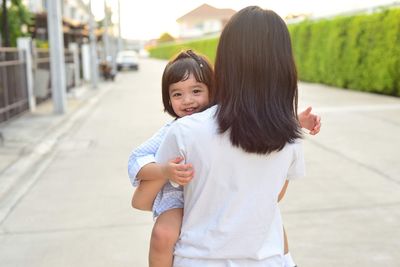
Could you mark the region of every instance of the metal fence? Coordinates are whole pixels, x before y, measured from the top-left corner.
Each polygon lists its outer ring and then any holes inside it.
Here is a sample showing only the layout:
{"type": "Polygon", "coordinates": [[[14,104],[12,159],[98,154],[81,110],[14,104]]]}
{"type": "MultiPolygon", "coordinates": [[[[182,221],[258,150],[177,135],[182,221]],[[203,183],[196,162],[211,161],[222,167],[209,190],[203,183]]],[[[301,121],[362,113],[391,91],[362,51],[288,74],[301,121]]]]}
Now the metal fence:
{"type": "Polygon", "coordinates": [[[25,56],[23,51],[15,48],[4,48],[0,47],[0,122],[5,121],[14,116],[15,116],[28,109],[28,104],[27,81],[25,56]]]}
{"type": "MultiPolygon", "coordinates": [[[[24,51],[16,48],[10,48],[0,47],[0,123],[6,121],[15,116],[29,109],[28,98],[28,92],[26,62],[26,56],[24,51]]],[[[50,55],[48,49],[33,48],[32,53],[33,92],[37,105],[51,97],[50,62],[50,55]]],[[[73,53],[65,49],[66,86],[68,91],[75,86],[73,53]]]]}
{"type": "MultiPolygon", "coordinates": [[[[40,103],[47,99],[51,97],[50,62],[50,54],[48,49],[33,48],[33,75],[34,83],[33,88],[36,100],[36,103],[40,103]]],[[[66,50],[64,55],[65,59],[66,79],[66,86],[68,91],[75,86],[74,81],[74,67],[73,56],[72,52],[66,50]]]]}

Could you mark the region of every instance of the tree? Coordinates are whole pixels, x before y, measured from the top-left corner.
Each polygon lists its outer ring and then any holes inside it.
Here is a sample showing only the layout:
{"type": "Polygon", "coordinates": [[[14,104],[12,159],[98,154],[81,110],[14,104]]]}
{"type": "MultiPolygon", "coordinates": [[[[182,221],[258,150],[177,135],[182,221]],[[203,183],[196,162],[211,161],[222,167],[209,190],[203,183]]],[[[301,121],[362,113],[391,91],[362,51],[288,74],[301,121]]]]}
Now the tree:
{"type": "Polygon", "coordinates": [[[158,42],[159,43],[171,42],[175,40],[174,37],[173,37],[168,33],[164,33],[159,37],[158,42]]]}
{"type": "Polygon", "coordinates": [[[2,32],[3,46],[16,46],[16,42],[17,38],[23,36],[28,35],[22,31],[22,27],[27,26],[32,23],[32,16],[28,9],[23,5],[22,0],[12,0],[10,5],[7,9],[7,0],[2,0],[2,8],[0,13],[0,17],[3,26],[1,30],[2,32]]]}
{"type": "Polygon", "coordinates": [[[9,37],[8,25],[7,14],[7,5],[6,7],[7,2],[6,0],[2,0],[2,12],[0,13],[2,24],[2,39],[5,45],[5,46],[9,46],[10,42],[9,37]]]}

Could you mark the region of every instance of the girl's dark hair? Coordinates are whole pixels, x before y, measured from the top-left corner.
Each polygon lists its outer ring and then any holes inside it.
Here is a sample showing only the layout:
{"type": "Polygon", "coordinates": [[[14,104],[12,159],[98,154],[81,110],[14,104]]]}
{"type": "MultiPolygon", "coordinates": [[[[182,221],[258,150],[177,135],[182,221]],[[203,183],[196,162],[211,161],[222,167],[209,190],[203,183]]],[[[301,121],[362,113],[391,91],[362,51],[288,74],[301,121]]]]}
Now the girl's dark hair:
{"type": "Polygon", "coordinates": [[[217,111],[217,118],[220,133],[228,132],[233,145],[241,148],[247,152],[263,154],[281,150],[287,142],[292,143],[297,138],[301,137],[300,127],[297,118],[297,74],[292,51],[290,36],[285,23],[276,13],[270,10],[264,10],[254,5],[241,10],[232,17],[221,34],[216,54],[215,73],[216,101],[219,105],[217,111]]]}
{"type": "Polygon", "coordinates": [[[209,93],[210,103],[206,108],[212,104],[214,84],[213,77],[214,79],[212,67],[207,58],[203,56],[198,54],[191,50],[187,50],[181,52],[177,55],[168,63],[164,70],[162,78],[162,97],[164,108],[164,110],[172,116],[178,119],[178,115],[174,111],[171,105],[169,92],[169,88],[171,84],[187,80],[192,73],[197,82],[205,84],[208,88],[209,93]]]}

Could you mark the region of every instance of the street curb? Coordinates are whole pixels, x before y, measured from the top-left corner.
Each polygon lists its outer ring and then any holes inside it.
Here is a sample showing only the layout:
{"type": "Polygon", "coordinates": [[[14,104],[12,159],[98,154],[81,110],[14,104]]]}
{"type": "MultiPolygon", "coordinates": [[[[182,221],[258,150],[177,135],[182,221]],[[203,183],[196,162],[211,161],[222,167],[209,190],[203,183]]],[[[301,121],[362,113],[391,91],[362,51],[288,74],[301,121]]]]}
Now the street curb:
{"type": "Polygon", "coordinates": [[[1,175],[2,186],[0,188],[0,224],[1,226],[8,216],[19,201],[30,189],[40,177],[40,176],[52,161],[56,154],[57,142],[74,127],[74,125],[88,114],[94,107],[99,100],[110,90],[110,85],[97,89],[99,91],[91,98],[84,99],[82,104],[64,118],[57,124],[51,127],[50,132],[44,136],[38,143],[33,146],[29,153],[23,155],[15,162],[10,165],[1,175]]]}

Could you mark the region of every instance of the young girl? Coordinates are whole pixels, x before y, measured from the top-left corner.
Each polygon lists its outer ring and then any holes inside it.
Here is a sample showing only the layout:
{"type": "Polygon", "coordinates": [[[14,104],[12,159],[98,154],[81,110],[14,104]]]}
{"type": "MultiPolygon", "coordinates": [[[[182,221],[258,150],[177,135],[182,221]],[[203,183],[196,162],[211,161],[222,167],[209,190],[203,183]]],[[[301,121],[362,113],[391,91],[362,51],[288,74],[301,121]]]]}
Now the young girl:
{"type": "Polygon", "coordinates": [[[277,201],[286,181],[304,176],[304,160],[302,151],[301,134],[297,116],[297,75],[291,45],[290,36],[285,23],[275,12],[255,7],[248,7],[235,14],[226,25],[220,37],[216,56],[215,71],[216,105],[202,112],[179,119],[170,127],[156,154],[156,162],[163,165],[178,155],[195,168],[194,178],[184,187],[184,213],[180,235],[174,250],[174,266],[187,266],[194,267],[213,266],[282,267],[284,263],[283,249],[284,243],[282,222],[277,201]]]}
{"type": "MultiPolygon", "coordinates": [[[[149,261],[151,266],[172,266],[173,250],[179,235],[182,218],[183,198],[182,187],[174,189],[167,181],[167,177],[178,184],[185,185],[193,178],[193,171],[190,164],[181,164],[182,157],[174,158],[164,165],[155,163],[155,155],[162,140],[173,122],[168,124],[157,132],[154,136],[131,153],[128,166],[129,176],[133,185],[137,187],[132,200],[133,207],[143,210],[153,210],[153,214],[157,219],[154,226],[151,238],[149,261]]],[[[179,53],[177,57],[168,63],[164,71],[162,81],[162,95],[164,108],[171,116],[178,118],[193,114],[203,110],[209,106],[209,100],[213,95],[213,74],[211,66],[205,57],[195,54],[192,50],[179,53]]],[[[320,130],[319,117],[312,114],[310,107],[299,115],[300,123],[309,129],[311,134],[315,134],[320,130]]],[[[290,258],[287,253],[288,262],[290,258]]]]}
{"type": "MultiPolygon", "coordinates": [[[[170,126],[175,123],[175,120],[163,127],[150,139],[133,151],[130,156],[128,166],[129,176],[133,185],[137,186],[132,201],[132,207],[144,210],[152,210],[154,215],[157,219],[153,228],[150,245],[149,262],[150,266],[172,266],[173,250],[179,235],[182,218],[183,194],[182,188],[176,188],[167,183],[167,178],[181,184],[189,181],[194,176],[190,164],[179,164],[183,159],[178,157],[171,160],[165,165],[156,164],[154,159],[160,143],[170,126]]],[[[206,58],[189,50],[180,53],[166,65],[162,78],[162,98],[164,106],[164,110],[176,119],[201,111],[209,107],[210,100],[213,94],[213,71],[211,65],[206,58]]]]}

